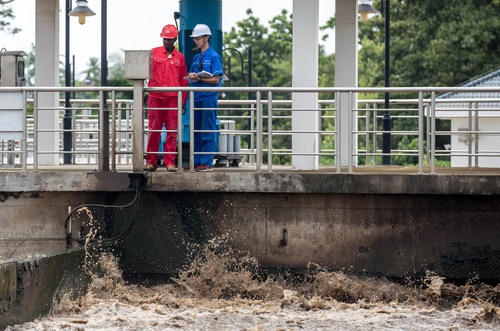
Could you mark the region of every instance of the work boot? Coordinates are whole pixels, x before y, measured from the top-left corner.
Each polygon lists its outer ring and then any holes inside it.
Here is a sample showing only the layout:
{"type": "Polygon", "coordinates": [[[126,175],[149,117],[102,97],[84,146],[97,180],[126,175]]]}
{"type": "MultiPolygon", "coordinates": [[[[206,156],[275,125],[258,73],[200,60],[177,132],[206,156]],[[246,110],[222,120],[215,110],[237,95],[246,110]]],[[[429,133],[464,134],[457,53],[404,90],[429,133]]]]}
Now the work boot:
{"type": "Polygon", "coordinates": [[[157,168],[157,166],[149,163],[147,163],[143,168],[143,170],[148,171],[155,171],[157,168]]]}
{"type": "Polygon", "coordinates": [[[195,168],[196,173],[197,172],[203,172],[212,171],[212,168],[206,165],[200,165],[195,168]]]}

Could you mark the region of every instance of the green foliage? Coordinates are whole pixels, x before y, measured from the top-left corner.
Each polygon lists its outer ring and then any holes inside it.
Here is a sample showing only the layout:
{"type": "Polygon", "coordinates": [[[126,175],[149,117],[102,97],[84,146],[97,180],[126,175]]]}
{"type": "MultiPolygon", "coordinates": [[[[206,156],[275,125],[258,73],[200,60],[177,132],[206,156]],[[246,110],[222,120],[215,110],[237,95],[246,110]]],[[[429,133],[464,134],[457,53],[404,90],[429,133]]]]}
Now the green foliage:
{"type": "MultiPolygon", "coordinates": [[[[390,86],[456,86],[498,67],[500,60],[500,0],[447,0],[417,1],[391,0],[390,17],[390,86]]],[[[364,87],[384,87],[385,18],[381,14],[373,16],[368,22],[359,24],[360,49],[359,54],[359,86],[364,87]]],[[[407,137],[393,135],[391,148],[407,150],[414,147],[414,140],[407,137]]],[[[416,123],[406,120],[393,120],[393,130],[415,130],[416,123]]],[[[415,159],[411,157],[393,157],[390,163],[404,165],[414,163],[415,159]]],[[[437,138],[436,148],[441,149],[449,142],[449,137],[442,136],[437,138]]],[[[449,121],[441,121],[437,122],[438,130],[449,128],[449,121]]],[[[416,96],[391,94],[391,99],[402,97],[416,98],[416,96]]],[[[374,7],[380,10],[380,0],[373,2],[374,7]]],[[[395,117],[401,113],[391,110],[391,116],[395,117]]],[[[370,97],[383,98],[381,94],[361,97],[370,97]]]]}
{"type": "MultiPolygon", "coordinates": [[[[391,0],[390,86],[456,86],[496,68],[500,62],[500,0],[447,0],[417,1],[391,0]]],[[[226,74],[230,79],[225,86],[238,87],[248,87],[250,76],[252,87],[289,87],[292,82],[292,15],[285,10],[264,25],[253,14],[252,9],[247,9],[247,18],[239,22],[224,35],[223,60],[226,74]],[[248,73],[250,59],[253,72],[248,73]],[[248,58],[251,49],[252,59],[248,58]]],[[[359,23],[359,87],[384,87],[385,18],[380,14],[372,16],[366,23],[359,23]]],[[[326,53],[320,45],[318,81],[319,87],[331,87],[335,85],[334,79],[335,55],[326,53]]],[[[90,58],[86,69],[76,77],[76,85],[100,86],[100,64],[98,58],[90,58]]],[[[108,84],[112,86],[129,86],[132,82],[124,78],[124,63],[123,56],[110,57],[108,84]]],[[[0,0],[0,30],[15,33],[20,30],[9,27],[14,16],[12,11],[7,5],[9,0],[0,0]]],[[[410,150],[415,149],[418,142],[414,136],[393,135],[391,149],[410,150]]],[[[416,131],[416,120],[397,120],[397,115],[406,114],[393,109],[393,131],[416,131]]],[[[323,41],[328,40],[335,26],[335,18],[331,17],[321,28],[323,41]]],[[[34,47],[28,56],[28,84],[32,84],[34,73],[34,47]]],[[[289,129],[292,122],[288,119],[274,119],[273,130],[289,129]]],[[[403,165],[415,164],[415,157],[392,157],[392,163],[403,165]]],[[[287,135],[274,140],[274,145],[289,148],[292,140],[287,135]]],[[[324,136],[322,143],[322,149],[334,149],[334,136],[324,136]]],[[[245,93],[235,93],[225,98],[243,100],[252,97],[245,93]]],[[[442,136],[437,138],[437,148],[442,150],[450,138],[442,136]]],[[[321,122],[323,129],[334,130],[334,119],[321,122]]],[[[437,121],[438,130],[449,130],[450,121],[437,121]]],[[[358,97],[383,99],[383,94],[365,94],[358,97]]],[[[272,116],[290,115],[288,111],[276,109],[272,116]]],[[[320,93],[319,100],[334,99],[334,95],[320,93]]],[[[417,98],[415,96],[393,93],[391,99],[403,97],[417,98]]],[[[289,94],[273,95],[274,99],[291,99],[289,94]]],[[[248,122],[242,121],[236,129],[247,129],[248,122]]],[[[276,162],[288,161],[289,157],[277,157],[276,162]]],[[[373,6],[380,10],[380,0],[375,0],[373,6]]]]}
{"type": "MultiPolygon", "coordinates": [[[[269,22],[270,29],[261,24],[258,18],[254,17],[251,9],[247,9],[248,18],[236,23],[236,27],[232,27],[230,32],[224,34],[224,48],[226,50],[222,55],[227,69],[227,61],[231,61],[231,72],[227,73],[230,79],[230,86],[247,86],[248,80],[248,66],[241,72],[241,60],[233,51],[227,49],[232,48],[236,49],[246,57],[251,47],[253,56],[251,57],[252,69],[251,76],[252,86],[291,86],[291,67],[292,25],[291,16],[284,10],[269,22]]],[[[248,57],[243,60],[248,63],[248,57]]],[[[247,98],[243,94],[240,98],[247,98]]]]}
{"type": "MultiPolygon", "coordinates": [[[[447,0],[417,1],[391,0],[390,28],[391,86],[455,86],[483,73],[498,67],[500,56],[500,2],[496,0],[447,0]]],[[[384,62],[384,27],[385,17],[376,15],[365,23],[360,23],[359,30],[361,48],[359,53],[360,65],[360,86],[384,86],[383,66],[384,62]],[[377,68],[376,72],[365,71],[369,68],[377,68]]],[[[380,0],[373,3],[375,8],[380,9],[380,0]]]]}
{"type": "Polygon", "coordinates": [[[14,1],[15,0],[0,0],[0,31],[4,31],[8,33],[15,34],[21,31],[19,28],[11,27],[11,21],[15,19],[15,16],[12,9],[8,4],[14,1]]]}

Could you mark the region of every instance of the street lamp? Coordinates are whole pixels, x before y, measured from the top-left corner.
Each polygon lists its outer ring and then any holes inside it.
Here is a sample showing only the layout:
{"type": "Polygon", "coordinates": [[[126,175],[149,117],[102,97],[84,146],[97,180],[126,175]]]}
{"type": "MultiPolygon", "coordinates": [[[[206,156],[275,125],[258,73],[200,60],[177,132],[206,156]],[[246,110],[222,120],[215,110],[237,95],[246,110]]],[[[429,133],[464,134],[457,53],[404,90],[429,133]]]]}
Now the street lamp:
{"type": "MultiPolygon", "coordinates": [[[[385,165],[390,165],[391,161],[391,137],[392,121],[390,116],[389,107],[390,107],[389,102],[390,99],[389,92],[385,92],[385,98],[384,107],[385,109],[382,121],[384,134],[383,132],[382,137],[382,153],[384,154],[382,157],[382,163],[385,165]]],[[[385,86],[386,88],[390,87],[390,0],[381,0],[382,10],[385,14],[385,86]]]]}
{"type": "Polygon", "coordinates": [[[368,18],[368,14],[374,14],[378,12],[371,4],[371,0],[360,0],[358,6],[358,12],[361,16],[361,20],[363,23],[367,22],[368,18]]]}
{"type": "MultiPolygon", "coordinates": [[[[101,3],[101,72],[101,86],[105,88],[108,84],[108,80],[107,77],[108,73],[107,50],[107,0],[102,0],[101,3]]],[[[103,91],[103,104],[102,133],[102,137],[103,141],[101,155],[102,170],[107,171],[109,170],[109,143],[110,139],[109,130],[109,109],[107,103],[107,92],[103,91]]]]}
{"type": "MultiPolygon", "coordinates": [[[[107,0],[102,0],[101,3],[101,86],[106,87],[108,84],[107,76],[108,72],[107,51],[107,0]]],[[[101,153],[102,170],[109,170],[109,110],[107,104],[107,92],[103,92],[103,117],[101,126],[103,141],[103,146],[101,153]]],[[[70,9],[71,5],[69,0],[67,0],[68,16],[79,16],[79,24],[84,24],[86,16],[92,16],[96,15],[88,6],[88,0],[77,0],[77,7],[73,10],[70,9]]],[[[66,28],[66,43],[67,47],[66,50],[69,55],[69,23],[67,19],[66,28]]],[[[68,96],[66,107],[67,111],[70,109],[68,96]]],[[[69,137],[69,142],[71,145],[71,132],[67,132],[69,137]]],[[[69,129],[71,129],[71,122],[69,120],[69,129]]],[[[69,111],[69,119],[71,120],[71,113],[69,111]]],[[[66,69],[70,66],[67,62],[66,69]]],[[[69,78],[65,80],[69,83],[69,78]]],[[[67,116],[65,111],[65,120],[67,116]]],[[[67,54],[67,59],[70,57],[67,54]]],[[[66,74],[68,76],[68,69],[66,74]]],[[[66,135],[64,140],[66,142],[66,135]]]]}
{"type": "Polygon", "coordinates": [[[71,16],[78,16],[79,20],[79,22],[81,25],[85,24],[86,18],[88,16],[92,16],[96,15],[88,6],[88,1],[86,0],[77,0],[77,7],[73,10],[69,12],[70,17],[71,16]]]}
{"type": "MultiPolygon", "coordinates": [[[[389,111],[390,103],[390,99],[389,92],[385,92],[384,99],[384,114],[382,120],[383,131],[382,138],[382,161],[383,165],[389,165],[391,157],[390,155],[391,151],[391,138],[392,122],[389,111]]],[[[381,12],[384,13],[385,19],[385,79],[385,86],[386,88],[390,87],[390,0],[381,0],[381,12]]],[[[358,6],[358,13],[360,13],[362,22],[366,22],[367,16],[370,13],[375,13],[377,12],[371,5],[369,0],[361,0],[358,6]]]]}
{"type": "MultiPolygon", "coordinates": [[[[69,87],[72,85],[70,61],[70,16],[79,16],[79,24],[85,24],[85,16],[92,16],[96,14],[89,8],[86,0],[76,0],[77,6],[73,11],[72,9],[71,0],[66,0],[66,8],[65,31],[65,86],[69,87]]],[[[65,110],[63,120],[63,146],[64,154],[63,158],[64,164],[68,164],[72,163],[72,154],[68,152],[72,151],[72,116],[70,98],[71,94],[67,91],[65,94],[65,110]]],[[[74,75],[74,68],[73,73],[74,75]]]]}
{"type": "MultiPolygon", "coordinates": [[[[244,60],[242,54],[238,49],[229,47],[231,48],[226,48],[221,51],[234,51],[238,54],[240,58],[241,68],[241,74],[245,76],[244,69],[244,65],[246,61],[247,67],[247,73],[246,73],[248,81],[247,80],[248,87],[251,87],[252,83],[252,50],[251,46],[248,50],[248,56],[247,61],[244,60]]],[[[230,61],[228,61],[228,73],[230,79],[231,77],[231,70],[230,61]]],[[[250,92],[249,94],[249,100],[250,98],[250,92]]]]}

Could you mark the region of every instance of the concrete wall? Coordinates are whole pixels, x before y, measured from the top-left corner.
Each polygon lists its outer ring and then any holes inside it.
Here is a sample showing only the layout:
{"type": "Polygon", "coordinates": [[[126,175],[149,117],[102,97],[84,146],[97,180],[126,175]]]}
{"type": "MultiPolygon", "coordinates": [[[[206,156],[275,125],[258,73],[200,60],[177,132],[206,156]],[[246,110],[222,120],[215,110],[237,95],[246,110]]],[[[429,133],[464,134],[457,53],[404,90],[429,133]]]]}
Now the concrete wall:
{"type": "MultiPolygon", "coordinates": [[[[121,246],[121,259],[125,272],[172,273],[186,263],[193,247],[221,234],[228,235],[233,247],[257,257],[262,267],[304,269],[310,261],[337,270],[346,270],[353,273],[402,277],[421,275],[430,270],[449,278],[468,278],[476,275],[482,278],[496,278],[500,271],[498,235],[500,228],[495,216],[500,207],[497,197],[409,195],[270,194],[248,193],[167,193],[149,192],[142,194],[140,207],[134,227],[121,246]],[[284,244],[285,232],[288,241],[284,244]]],[[[118,232],[127,227],[129,218],[119,216],[121,225],[114,224],[118,232]]]]}
{"type": "MultiPolygon", "coordinates": [[[[266,267],[304,268],[309,261],[337,269],[345,268],[354,272],[400,276],[420,273],[429,268],[446,277],[469,277],[472,273],[484,278],[495,277],[500,273],[499,261],[495,254],[499,251],[497,215],[500,207],[500,175],[406,175],[291,173],[176,173],[157,172],[146,177],[107,173],[75,174],[46,173],[10,174],[0,179],[5,187],[32,189],[44,187],[42,192],[0,192],[0,208],[4,216],[0,221],[4,237],[23,239],[24,244],[19,247],[10,241],[0,240],[0,256],[3,261],[15,251],[14,259],[24,252],[42,251],[40,247],[29,246],[30,238],[48,238],[43,247],[51,252],[63,250],[65,234],[64,222],[69,208],[84,204],[99,204],[90,212],[104,237],[115,237],[131,231],[120,244],[122,262],[125,272],[172,273],[189,261],[191,245],[202,244],[215,235],[229,234],[235,248],[249,251],[266,267]],[[138,203],[130,204],[136,196],[133,181],[144,180],[138,203]],[[280,244],[286,230],[288,238],[287,245],[280,244]],[[99,205],[121,207],[103,209],[99,205]]],[[[89,216],[84,213],[72,219],[74,245],[78,247],[79,229],[88,230],[89,216]]]]}
{"type": "Polygon", "coordinates": [[[12,262],[0,263],[0,319],[0,326],[2,330],[7,326],[31,321],[50,312],[54,299],[61,298],[62,294],[82,295],[86,289],[87,280],[82,268],[83,256],[82,250],[74,250],[66,253],[12,262]]]}
{"type": "Polygon", "coordinates": [[[143,274],[169,276],[190,262],[193,253],[214,237],[226,234],[232,247],[256,257],[263,268],[303,271],[310,261],[331,269],[361,274],[401,277],[423,275],[427,269],[447,278],[467,279],[474,277],[497,280],[500,273],[499,210],[499,175],[366,175],[287,173],[275,174],[265,173],[213,174],[187,173],[171,174],[159,172],[145,176],[105,173],[0,173],[0,184],[4,189],[0,194],[1,229],[0,256],[0,327],[31,320],[49,312],[53,296],[85,284],[82,271],[83,255],[78,239],[89,230],[90,218],[100,229],[98,234],[106,238],[124,238],[113,245],[113,251],[118,255],[123,272],[129,277],[139,277],[143,274]],[[73,248],[66,248],[65,220],[69,209],[82,204],[93,204],[90,213],[74,213],[72,218],[73,248]],[[137,192],[133,189],[138,181],[144,186],[137,192]]]}

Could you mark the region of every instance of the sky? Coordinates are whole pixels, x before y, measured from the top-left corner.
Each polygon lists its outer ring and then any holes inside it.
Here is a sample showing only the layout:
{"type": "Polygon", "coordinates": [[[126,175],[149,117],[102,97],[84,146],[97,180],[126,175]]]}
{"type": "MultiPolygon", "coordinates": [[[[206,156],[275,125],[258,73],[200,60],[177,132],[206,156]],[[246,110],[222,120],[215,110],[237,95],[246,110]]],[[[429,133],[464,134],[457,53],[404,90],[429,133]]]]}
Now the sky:
{"type": "MultiPolygon", "coordinates": [[[[144,0],[140,1],[126,0],[107,0],[108,21],[107,28],[107,44],[108,60],[113,53],[120,53],[120,50],[136,50],[149,49],[162,45],[159,35],[163,26],[167,24],[174,24],[173,13],[179,10],[179,0],[144,0]]],[[[70,54],[75,56],[76,74],[86,69],[90,57],[96,57],[100,59],[101,9],[101,0],[88,0],[89,6],[97,15],[88,17],[84,25],[79,25],[77,17],[72,17],[70,28],[71,41],[70,46],[70,54]]],[[[223,32],[228,32],[237,22],[246,18],[246,9],[251,8],[254,16],[259,18],[261,24],[267,25],[268,21],[279,14],[283,8],[292,13],[293,0],[223,0],[222,27],[223,32]]],[[[10,35],[4,32],[0,32],[0,49],[29,52],[35,40],[35,8],[36,0],[16,0],[10,4],[16,17],[10,26],[21,28],[22,32],[15,35],[10,35]]],[[[335,6],[335,0],[319,0],[319,17],[320,25],[324,24],[330,17],[334,16],[335,6]]],[[[61,9],[60,22],[60,47],[61,61],[64,61],[65,41],[65,0],[59,0],[61,9]]],[[[325,45],[326,52],[333,53],[334,45],[333,33],[325,45]]],[[[76,6],[75,0],[72,8],[76,6]]]]}

